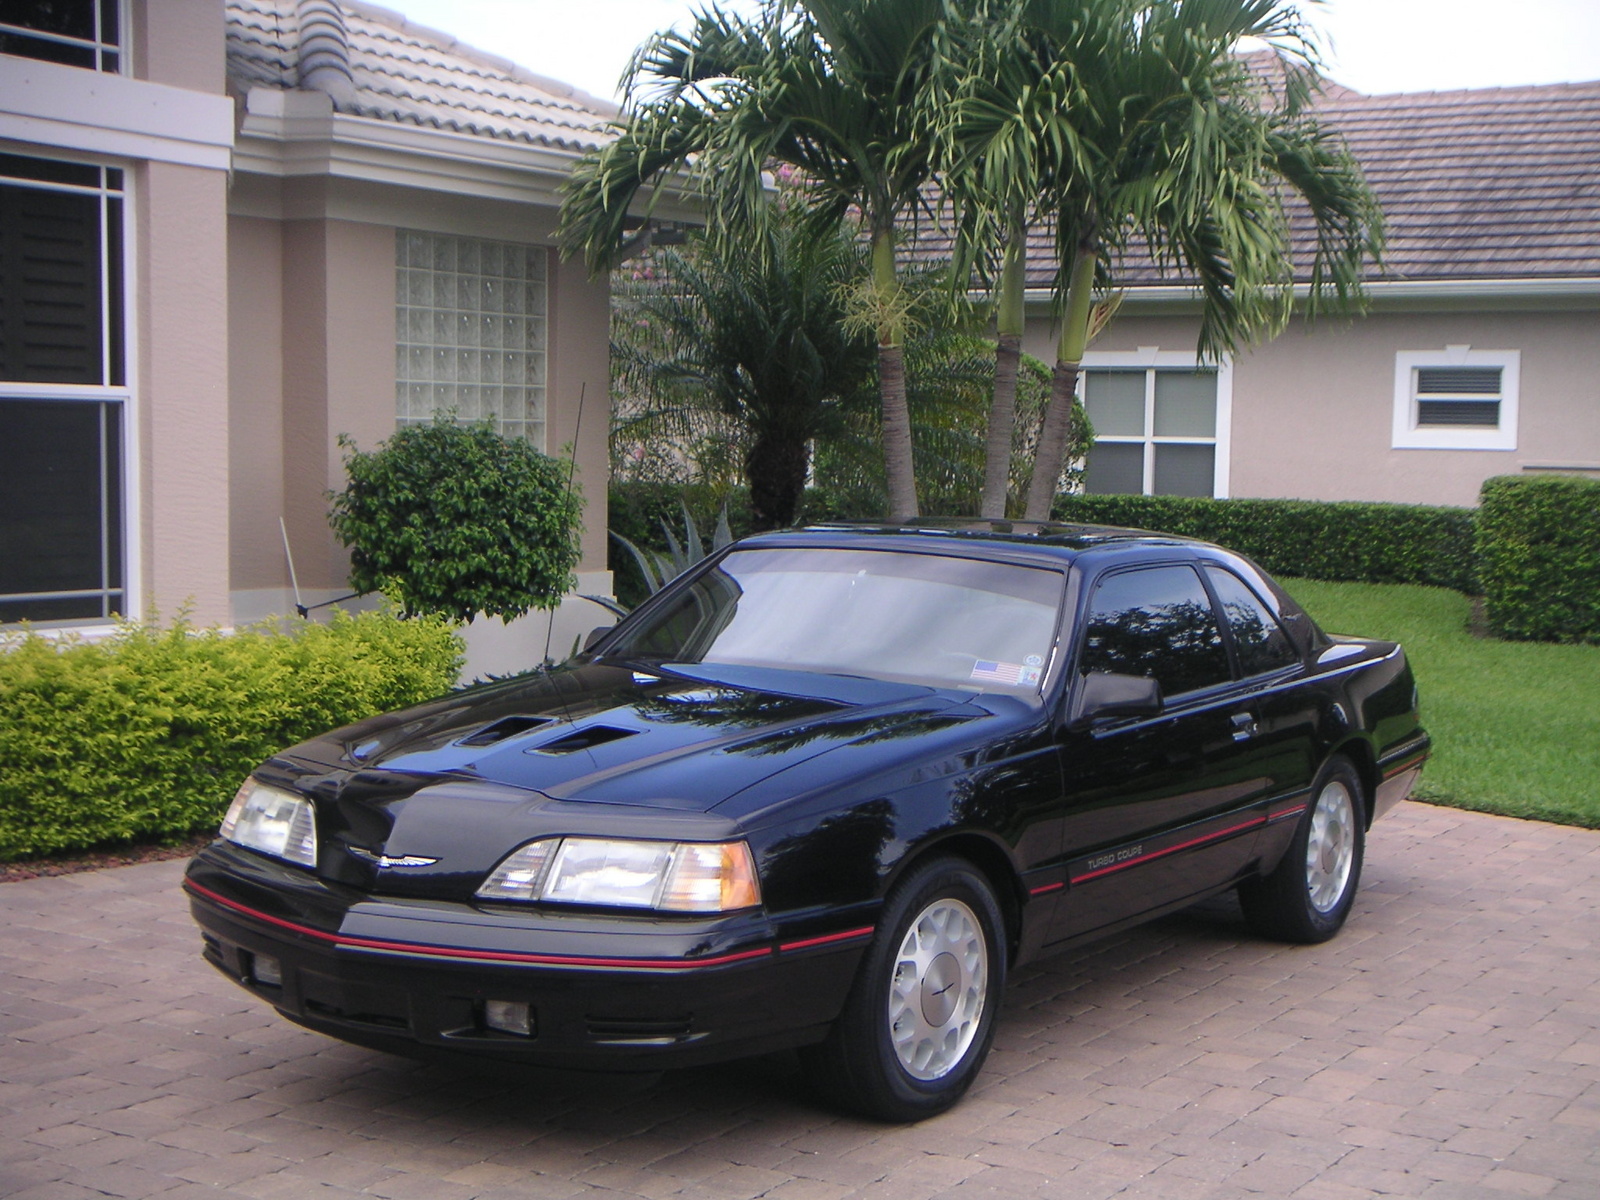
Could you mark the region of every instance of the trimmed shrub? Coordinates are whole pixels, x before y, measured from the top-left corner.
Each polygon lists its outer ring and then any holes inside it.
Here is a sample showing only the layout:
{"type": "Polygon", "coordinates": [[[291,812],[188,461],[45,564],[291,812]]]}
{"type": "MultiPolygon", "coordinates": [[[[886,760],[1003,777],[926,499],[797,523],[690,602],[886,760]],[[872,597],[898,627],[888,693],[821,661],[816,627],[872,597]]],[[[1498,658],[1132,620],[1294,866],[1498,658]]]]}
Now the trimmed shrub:
{"type": "Polygon", "coordinates": [[[361,452],[343,435],[348,488],[331,496],[330,523],[342,543],[351,549],[351,585],[360,595],[383,590],[409,613],[438,613],[466,621],[479,611],[508,620],[534,609],[554,609],[573,585],[573,572],[579,560],[578,533],[582,502],[569,488],[567,466],[537,451],[524,439],[503,437],[487,424],[460,426],[441,413],[430,424],[401,428],[374,452],[361,452]]]}
{"type": "Polygon", "coordinates": [[[1259,499],[1217,499],[1124,495],[1067,495],[1058,497],[1052,515],[1057,520],[1127,526],[1197,538],[1216,543],[1251,557],[1270,573],[1334,581],[1426,584],[1472,593],[1476,586],[1473,534],[1475,513],[1471,509],[1378,503],[1259,499]]]}
{"type": "Polygon", "coordinates": [[[1481,488],[1477,543],[1487,622],[1494,635],[1511,640],[1600,642],[1600,482],[1557,475],[1499,476],[1487,480],[1481,488]]]}
{"type": "Polygon", "coordinates": [[[325,730],[440,695],[452,686],[461,663],[461,640],[443,618],[400,619],[390,612],[336,613],[328,625],[296,621],[287,633],[268,625],[228,634],[190,629],[182,620],[168,628],[131,624],[106,641],[60,643],[28,633],[0,653],[0,862],[117,842],[172,840],[216,826],[246,774],[274,752],[325,730]]]}
{"type": "MultiPolygon", "coordinates": [[[[1224,500],[1122,495],[1058,496],[1053,516],[1058,520],[1127,526],[1209,540],[1250,556],[1272,573],[1336,581],[1418,583],[1472,592],[1476,586],[1473,534],[1475,514],[1471,509],[1375,503],[1250,499],[1224,500]]],[[[612,485],[610,528],[639,546],[666,551],[659,521],[673,528],[682,522],[680,503],[685,504],[702,528],[710,528],[724,499],[729,503],[731,529],[736,538],[753,531],[743,490],[628,483],[612,485]]],[[[881,512],[822,489],[809,489],[804,500],[803,522],[881,519],[881,512]]],[[[611,565],[624,603],[636,603],[646,593],[628,554],[612,541],[611,565]]]]}

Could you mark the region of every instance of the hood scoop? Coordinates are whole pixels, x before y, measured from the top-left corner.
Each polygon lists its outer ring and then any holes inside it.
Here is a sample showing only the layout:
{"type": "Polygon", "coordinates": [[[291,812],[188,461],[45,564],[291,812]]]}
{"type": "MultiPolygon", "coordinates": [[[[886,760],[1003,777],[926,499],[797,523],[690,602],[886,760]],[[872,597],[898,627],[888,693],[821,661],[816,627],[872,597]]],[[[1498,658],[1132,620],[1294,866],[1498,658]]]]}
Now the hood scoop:
{"type": "Polygon", "coordinates": [[[579,729],[546,743],[529,749],[524,753],[547,755],[562,755],[589,749],[635,735],[643,731],[613,726],[598,724],[579,729]]]}
{"type": "Polygon", "coordinates": [[[473,747],[489,746],[555,722],[556,718],[548,716],[513,715],[503,718],[481,728],[467,737],[459,739],[458,745],[473,747]]]}

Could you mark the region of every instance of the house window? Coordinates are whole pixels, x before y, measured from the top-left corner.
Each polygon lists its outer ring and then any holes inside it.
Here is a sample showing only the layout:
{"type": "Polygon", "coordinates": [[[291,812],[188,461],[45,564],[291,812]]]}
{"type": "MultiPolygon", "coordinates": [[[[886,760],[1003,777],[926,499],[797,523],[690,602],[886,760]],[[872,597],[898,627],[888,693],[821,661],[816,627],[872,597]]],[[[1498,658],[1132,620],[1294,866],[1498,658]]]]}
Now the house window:
{"type": "Polygon", "coordinates": [[[0,471],[0,623],[96,620],[125,612],[123,482],[126,402],[122,265],[123,181],[120,169],[0,154],[0,446],[4,446],[5,468],[0,471]]]}
{"type": "Polygon", "coordinates": [[[1221,454],[1222,408],[1218,369],[1197,369],[1192,363],[1187,366],[1136,366],[1089,367],[1082,374],[1082,397],[1097,437],[1086,462],[1085,490],[1090,493],[1120,493],[1210,497],[1223,494],[1224,463],[1221,454]]]}
{"type": "Polygon", "coordinates": [[[0,53],[108,72],[120,71],[121,0],[6,0],[0,7],[0,53]]]}
{"type": "Polygon", "coordinates": [[[397,233],[396,395],[399,426],[430,422],[436,412],[450,412],[462,423],[488,420],[505,436],[527,438],[537,449],[545,450],[547,315],[546,283],[547,249],[542,247],[400,229],[397,233]]]}
{"type": "Polygon", "coordinates": [[[1467,346],[1450,346],[1441,351],[1399,353],[1396,357],[1394,409],[1392,445],[1397,448],[1515,450],[1520,358],[1518,351],[1476,351],[1467,346]]]}

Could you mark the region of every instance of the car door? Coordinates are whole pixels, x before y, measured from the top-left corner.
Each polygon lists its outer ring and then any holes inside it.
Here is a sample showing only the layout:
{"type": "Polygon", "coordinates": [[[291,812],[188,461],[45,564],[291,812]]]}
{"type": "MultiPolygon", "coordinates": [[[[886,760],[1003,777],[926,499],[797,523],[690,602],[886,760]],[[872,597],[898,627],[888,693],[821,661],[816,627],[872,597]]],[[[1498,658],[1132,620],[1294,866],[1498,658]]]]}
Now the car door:
{"type": "Polygon", "coordinates": [[[1250,862],[1255,833],[1264,819],[1259,806],[1272,788],[1252,745],[1259,720],[1248,688],[1241,685],[1211,594],[1194,562],[1162,562],[1107,572],[1091,583],[1083,609],[1074,667],[1074,691],[1090,671],[1155,677],[1164,701],[1158,714],[1077,725],[1064,721],[1059,743],[1065,789],[1065,831],[1069,891],[1059,904],[1055,941],[1121,922],[1229,882],[1250,862]]]}

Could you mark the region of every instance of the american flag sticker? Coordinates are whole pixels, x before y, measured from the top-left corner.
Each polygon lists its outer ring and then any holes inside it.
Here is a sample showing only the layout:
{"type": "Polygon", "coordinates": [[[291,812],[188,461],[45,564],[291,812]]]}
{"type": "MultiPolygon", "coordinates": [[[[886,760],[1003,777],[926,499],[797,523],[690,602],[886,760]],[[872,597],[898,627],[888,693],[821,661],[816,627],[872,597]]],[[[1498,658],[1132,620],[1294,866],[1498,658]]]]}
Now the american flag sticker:
{"type": "Polygon", "coordinates": [[[990,682],[1014,686],[1024,682],[1024,673],[1026,669],[1020,664],[979,660],[974,663],[970,679],[986,682],[990,682]]]}

